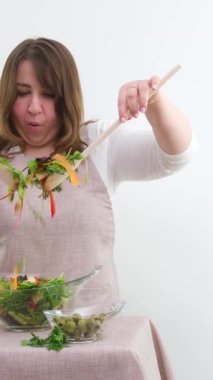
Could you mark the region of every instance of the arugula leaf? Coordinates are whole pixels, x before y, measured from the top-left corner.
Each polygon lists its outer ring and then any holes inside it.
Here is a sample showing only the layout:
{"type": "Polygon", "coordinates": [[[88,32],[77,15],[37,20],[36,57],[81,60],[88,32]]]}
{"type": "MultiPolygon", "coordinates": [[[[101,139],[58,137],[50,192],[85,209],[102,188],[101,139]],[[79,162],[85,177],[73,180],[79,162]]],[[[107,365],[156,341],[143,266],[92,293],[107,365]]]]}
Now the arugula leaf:
{"type": "Polygon", "coordinates": [[[1,164],[7,168],[12,174],[14,179],[18,181],[19,187],[20,185],[23,189],[27,187],[27,181],[25,175],[20,171],[14,167],[9,163],[7,159],[0,157],[0,164],[1,164]]]}
{"type": "Polygon", "coordinates": [[[38,162],[34,159],[30,160],[27,162],[27,167],[29,171],[31,174],[35,174],[38,167],[38,162]]]}
{"type": "Polygon", "coordinates": [[[8,161],[6,158],[0,157],[0,163],[6,167],[10,170],[14,168],[13,167],[8,161]]]}
{"type": "Polygon", "coordinates": [[[83,154],[81,152],[77,151],[75,151],[75,152],[71,154],[69,152],[66,157],[67,160],[72,162],[76,160],[83,160],[84,158],[83,154]]]}

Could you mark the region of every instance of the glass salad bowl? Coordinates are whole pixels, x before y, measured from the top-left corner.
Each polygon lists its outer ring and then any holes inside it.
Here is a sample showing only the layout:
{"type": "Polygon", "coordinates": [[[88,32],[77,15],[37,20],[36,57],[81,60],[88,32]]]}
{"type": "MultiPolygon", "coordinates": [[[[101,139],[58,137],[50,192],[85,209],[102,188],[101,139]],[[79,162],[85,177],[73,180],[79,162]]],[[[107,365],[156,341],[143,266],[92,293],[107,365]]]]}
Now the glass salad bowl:
{"type": "Polygon", "coordinates": [[[126,302],[122,300],[114,304],[109,307],[97,306],[97,305],[79,308],[72,308],[61,310],[51,310],[43,311],[52,328],[59,326],[60,328],[68,338],[68,344],[76,343],[91,342],[95,341],[100,338],[108,320],[120,312],[126,304],[126,302]]]}
{"type": "Polygon", "coordinates": [[[14,277],[8,274],[0,273],[0,326],[12,331],[22,331],[43,330],[50,327],[48,322],[43,312],[45,310],[60,309],[69,304],[74,300],[81,289],[89,279],[91,277],[98,273],[102,266],[100,266],[83,276],[66,282],[61,276],[54,278],[41,277],[34,275],[21,275],[14,277]]]}

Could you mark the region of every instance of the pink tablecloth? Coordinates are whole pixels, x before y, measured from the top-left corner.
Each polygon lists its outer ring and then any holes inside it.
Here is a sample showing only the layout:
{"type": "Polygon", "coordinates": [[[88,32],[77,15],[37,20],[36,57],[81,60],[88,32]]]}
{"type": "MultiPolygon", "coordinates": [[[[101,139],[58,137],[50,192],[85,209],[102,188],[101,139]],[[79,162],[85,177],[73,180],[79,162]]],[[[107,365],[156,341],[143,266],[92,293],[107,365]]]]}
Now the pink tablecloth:
{"type": "MultiPolygon", "coordinates": [[[[8,332],[0,327],[0,380],[27,380],[31,379],[36,380],[173,380],[173,377],[169,362],[156,329],[148,318],[137,316],[117,316],[109,322],[102,339],[94,343],[76,344],[65,348],[59,352],[49,351],[45,348],[39,348],[25,347],[21,346],[21,340],[31,338],[29,333],[8,332]]],[[[41,336],[47,336],[49,331],[35,333],[41,336]]]]}

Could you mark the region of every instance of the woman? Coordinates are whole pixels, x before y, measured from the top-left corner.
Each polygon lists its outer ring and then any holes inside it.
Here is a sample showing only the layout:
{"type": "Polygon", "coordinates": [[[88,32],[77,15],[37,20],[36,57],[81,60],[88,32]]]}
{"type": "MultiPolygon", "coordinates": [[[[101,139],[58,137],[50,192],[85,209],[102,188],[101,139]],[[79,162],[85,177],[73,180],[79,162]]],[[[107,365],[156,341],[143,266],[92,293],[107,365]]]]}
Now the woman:
{"type": "MultiPolygon", "coordinates": [[[[118,113],[122,123],[144,112],[152,128],[149,133],[128,123],[119,128],[95,150],[88,159],[88,169],[89,179],[86,185],[82,182],[76,189],[68,181],[64,181],[62,191],[54,194],[57,207],[57,216],[50,218],[49,203],[41,200],[39,191],[36,187],[27,189],[20,222],[17,228],[13,204],[3,199],[0,203],[0,234],[7,237],[4,258],[1,264],[1,271],[9,272],[23,256],[26,262],[26,272],[56,276],[63,272],[66,279],[78,277],[88,272],[98,265],[103,265],[102,270],[85,285],[78,298],[78,303],[88,303],[114,302],[119,296],[116,274],[113,261],[114,229],[113,215],[110,196],[120,182],[128,180],[145,180],[157,178],[172,174],[188,162],[196,144],[190,127],[184,116],[168,100],[158,89],[159,78],[154,76],[149,80],[141,80],[130,82],[121,87],[118,97],[118,113]],[[32,214],[36,211],[42,215],[42,223],[38,222],[32,214]],[[156,91],[149,102],[150,89],[156,91]]],[[[24,40],[11,52],[4,67],[0,84],[0,151],[2,156],[7,157],[12,166],[22,171],[30,159],[48,157],[55,153],[65,154],[69,152],[82,151],[86,145],[90,145],[107,126],[101,121],[86,123],[84,119],[82,93],[77,68],[71,53],[59,42],[44,38],[24,40]]],[[[81,178],[84,176],[85,168],[81,164],[78,173],[81,178]]],[[[7,187],[1,184],[0,193],[3,197],[7,187]]]]}

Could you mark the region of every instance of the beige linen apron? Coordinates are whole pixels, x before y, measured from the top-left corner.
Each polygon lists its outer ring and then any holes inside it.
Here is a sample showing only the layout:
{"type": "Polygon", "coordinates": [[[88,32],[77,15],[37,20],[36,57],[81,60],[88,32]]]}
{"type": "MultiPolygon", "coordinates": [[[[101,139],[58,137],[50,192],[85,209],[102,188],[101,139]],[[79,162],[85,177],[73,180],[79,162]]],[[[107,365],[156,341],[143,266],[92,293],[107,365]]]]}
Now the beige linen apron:
{"type": "MultiPolygon", "coordinates": [[[[78,296],[77,305],[108,303],[112,303],[118,299],[118,288],[113,258],[114,234],[114,222],[111,201],[105,185],[102,180],[92,160],[88,159],[89,171],[89,182],[85,185],[82,178],[80,187],[74,188],[69,181],[63,182],[63,191],[54,193],[57,208],[55,217],[51,219],[49,199],[43,201],[39,196],[41,192],[34,188],[27,190],[25,202],[20,222],[14,212],[14,203],[12,204],[6,199],[0,201],[0,237],[6,237],[5,246],[1,248],[0,271],[11,273],[14,267],[21,258],[25,257],[26,267],[24,272],[50,276],[57,276],[63,273],[66,280],[77,278],[88,273],[98,265],[103,265],[101,271],[87,282],[78,296]],[[32,208],[41,213],[43,222],[36,220],[33,214],[32,208]]],[[[10,163],[18,169],[24,169],[29,158],[18,153],[10,163]]],[[[6,193],[7,189],[0,182],[0,196],[6,193]]],[[[85,171],[82,164],[79,169],[79,175],[83,178],[85,171]]]]}

